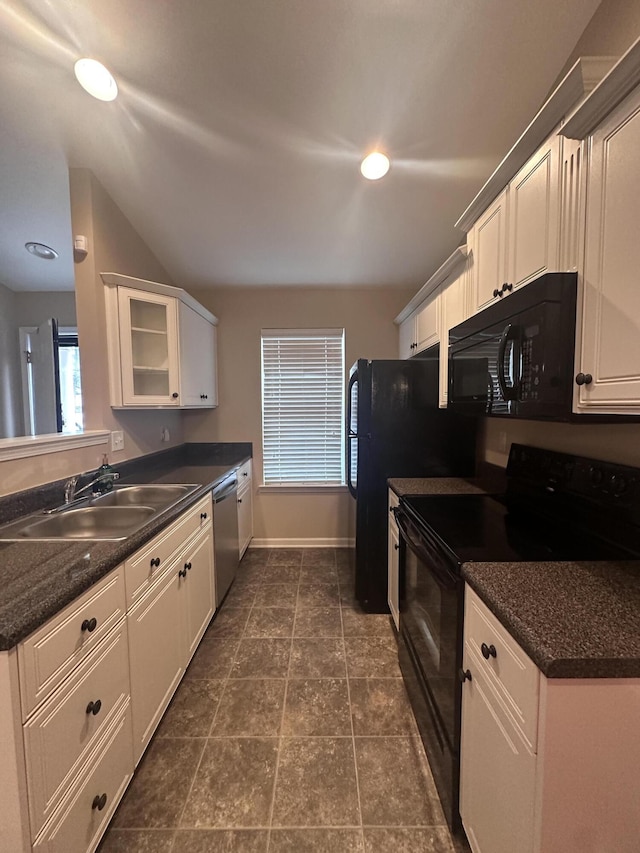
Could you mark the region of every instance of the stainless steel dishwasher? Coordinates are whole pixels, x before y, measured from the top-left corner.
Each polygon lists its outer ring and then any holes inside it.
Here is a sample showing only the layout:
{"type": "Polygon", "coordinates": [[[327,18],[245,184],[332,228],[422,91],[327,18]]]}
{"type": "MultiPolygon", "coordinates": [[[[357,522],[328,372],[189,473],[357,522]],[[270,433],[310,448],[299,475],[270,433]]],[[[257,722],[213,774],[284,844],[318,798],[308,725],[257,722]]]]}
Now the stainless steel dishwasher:
{"type": "Polygon", "coordinates": [[[239,548],[237,502],[237,477],[235,472],[223,479],[212,491],[213,503],[214,555],[214,565],[216,600],[216,608],[220,605],[234,578],[238,567],[239,559],[239,548]]]}

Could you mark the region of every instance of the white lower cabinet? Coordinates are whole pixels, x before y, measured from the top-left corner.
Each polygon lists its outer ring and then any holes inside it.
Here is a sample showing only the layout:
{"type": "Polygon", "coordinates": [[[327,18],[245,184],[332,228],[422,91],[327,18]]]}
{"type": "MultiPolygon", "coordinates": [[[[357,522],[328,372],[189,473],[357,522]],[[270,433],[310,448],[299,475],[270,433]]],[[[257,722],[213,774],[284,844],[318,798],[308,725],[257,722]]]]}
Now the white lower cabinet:
{"type": "Polygon", "coordinates": [[[142,756],[213,614],[214,591],[213,578],[213,537],[209,513],[208,527],[196,535],[171,558],[162,574],[128,613],[130,644],[130,671],[133,724],[134,757],[136,765],[142,756]]]}
{"type": "Polygon", "coordinates": [[[462,690],[460,813],[473,853],[637,853],[640,777],[640,739],[635,737],[640,697],[640,678],[598,679],[547,679],[469,586],[465,595],[465,621],[463,667],[466,677],[462,690]]]}
{"type": "Polygon", "coordinates": [[[215,592],[211,495],[207,495],[157,536],[13,649],[0,653],[0,782],[8,791],[0,817],[0,853],[93,853],[134,771],[214,612],[215,592]]]}
{"type": "Polygon", "coordinates": [[[250,459],[241,466],[238,472],[238,490],[237,494],[238,512],[239,554],[239,558],[241,559],[249,545],[253,535],[252,483],[252,464],[250,459]]]}
{"type": "Polygon", "coordinates": [[[80,782],[69,794],[60,808],[34,843],[33,850],[42,853],[75,853],[79,851],[94,851],[108,823],[131,778],[133,771],[131,756],[131,722],[129,704],[111,724],[90,756],[80,782]]]}
{"type": "Polygon", "coordinates": [[[391,488],[388,493],[388,509],[389,513],[388,524],[388,602],[390,610],[396,629],[399,631],[399,533],[393,510],[399,503],[399,498],[391,488]]]}
{"type": "Polygon", "coordinates": [[[179,598],[178,565],[174,563],[128,614],[130,641],[130,673],[133,716],[134,763],[138,763],[183,674],[183,616],[179,598]]]}

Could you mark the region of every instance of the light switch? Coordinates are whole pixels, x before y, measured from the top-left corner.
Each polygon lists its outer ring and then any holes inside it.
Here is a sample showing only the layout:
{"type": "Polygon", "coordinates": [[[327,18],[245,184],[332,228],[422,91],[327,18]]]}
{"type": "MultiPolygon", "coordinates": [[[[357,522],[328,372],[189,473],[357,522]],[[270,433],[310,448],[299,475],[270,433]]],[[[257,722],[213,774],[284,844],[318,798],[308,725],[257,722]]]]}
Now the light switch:
{"type": "Polygon", "coordinates": [[[122,430],[116,431],[111,431],[111,452],[119,451],[124,449],[124,434],[122,430]]]}

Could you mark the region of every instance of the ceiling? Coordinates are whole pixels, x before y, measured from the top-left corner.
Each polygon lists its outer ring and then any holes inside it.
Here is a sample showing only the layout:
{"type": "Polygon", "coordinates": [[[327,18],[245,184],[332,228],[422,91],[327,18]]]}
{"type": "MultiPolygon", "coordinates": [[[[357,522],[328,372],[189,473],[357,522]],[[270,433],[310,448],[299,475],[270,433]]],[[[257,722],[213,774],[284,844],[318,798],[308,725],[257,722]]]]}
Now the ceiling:
{"type": "Polygon", "coordinates": [[[598,5],[597,0],[335,0],[84,0],[0,0],[0,65],[3,82],[0,98],[0,281],[13,289],[55,289],[73,286],[67,166],[90,167],[178,285],[188,289],[222,285],[407,286],[417,289],[464,238],[452,225],[536,112],[598,5]],[[113,103],[95,101],[75,83],[72,63],[83,54],[102,60],[115,74],[121,93],[113,103]],[[377,145],[393,160],[390,174],[379,182],[366,182],[359,173],[359,159],[377,145]],[[34,258],[22,248],[28,239],[44,242],[61,252],[58,262],[34,258]]]}

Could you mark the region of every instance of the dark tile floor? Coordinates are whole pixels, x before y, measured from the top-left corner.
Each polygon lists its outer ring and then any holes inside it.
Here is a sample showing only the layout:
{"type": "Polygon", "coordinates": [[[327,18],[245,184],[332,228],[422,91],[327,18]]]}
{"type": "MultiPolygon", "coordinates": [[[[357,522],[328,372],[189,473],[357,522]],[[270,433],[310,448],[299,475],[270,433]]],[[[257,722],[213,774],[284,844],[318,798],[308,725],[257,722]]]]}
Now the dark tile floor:
{"type": "Polygon", "coordinates": [[[227,599],[211,624],[105,836],[99,853],[388,853],[454,853],[465,848],[455,845],[449,836],[398,668],[396,643],[388,616],[363,614],[355,605],[346,549],[275,549],[248,551],[227,599]]]}

